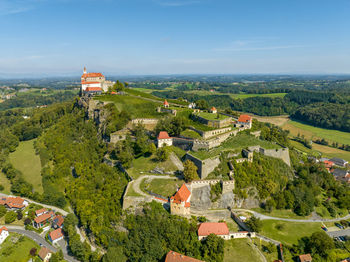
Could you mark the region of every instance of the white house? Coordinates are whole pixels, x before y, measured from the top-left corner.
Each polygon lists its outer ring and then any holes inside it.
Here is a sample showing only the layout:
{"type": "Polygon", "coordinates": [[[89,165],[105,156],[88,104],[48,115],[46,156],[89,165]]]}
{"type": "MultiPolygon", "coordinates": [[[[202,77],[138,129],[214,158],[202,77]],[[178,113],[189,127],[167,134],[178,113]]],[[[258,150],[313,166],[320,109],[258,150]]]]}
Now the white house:
{"type": "Polygon", "coordinates": [[[157,144],[158,148],[165,146],[171,146],[173,144],[173,140],[166,131],[161,131],[158,136],[157,139],[157,144]]]}
{"type": "Polygon", "coordinates": [[[53,245],[54,244],[60,240],[62,240],[64,237],[63,233],[61,228],[59,228],[49,233],[48,237],[50,241],[51,241],[53,245]]]}
{"type": "Polygon", "coordinates": [[[113,86],[114,82],[106,80],[105,76],[101,73],[87,73],[86,69],[84,66],[84,71],[82,76],[81,77],[81,90],[85,92],[87,89],[93,91],[102,90],[106,92],[107,91],[109,87],[113,86]]]}
{"type": "Polygon", "coordinates": [[[237,121],[236,126],[237,127],[245,127],[250,129],[251,127],[252,129],[252,120],[251,116],[247,115],[240,115],[240,116],[237,121]]]}
{"type": "Polygon", "coordinates": [[[0,244],[2,244],[9,235],[8,229],[4,226],[0,228],[0,244]]]}

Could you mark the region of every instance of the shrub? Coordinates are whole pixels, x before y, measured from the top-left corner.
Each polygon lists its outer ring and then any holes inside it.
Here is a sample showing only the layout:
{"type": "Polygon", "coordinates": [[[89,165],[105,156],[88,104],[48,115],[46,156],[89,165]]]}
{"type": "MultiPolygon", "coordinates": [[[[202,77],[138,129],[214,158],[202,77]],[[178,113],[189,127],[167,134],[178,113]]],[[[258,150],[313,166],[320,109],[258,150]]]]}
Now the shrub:
{"type": "Polygon", "coordinates": [[[6,206],[0,206],[0,218],[4,216],[5,215],[7,211],[5,207],[6,206]]]}
{"type": "Polygon", "coordinates": [[[17,217],[17,214],[15,212],[11,211],[7,213],[6,212],[5,219],[5,223],[8,224],[9,224],[15,221],[17,217]]]}

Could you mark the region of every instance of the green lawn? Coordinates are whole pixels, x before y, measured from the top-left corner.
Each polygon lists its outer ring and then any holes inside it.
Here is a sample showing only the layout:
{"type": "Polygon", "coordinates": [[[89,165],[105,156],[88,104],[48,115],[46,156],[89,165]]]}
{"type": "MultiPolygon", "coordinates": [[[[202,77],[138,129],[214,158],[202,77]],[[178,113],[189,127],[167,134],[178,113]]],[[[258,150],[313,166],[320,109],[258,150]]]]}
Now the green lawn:
{"type": "MultiPolygon", "coordinates": [[[[254,244],[258,247],[265,257],[268,262],[273,262],[277,260],[278,260],[278,251],[277,246],[275,246],[272,253],[269,253],[266,249],[265,247],[269,245],[269,243],[264,241],[257,238],[253,239],[254,244]]],[[[285,260],[288,261],[290,260],[285,260]]]]}
{"type": "Polygon", "coordinates": [[[128,189],[128,191],[126,195],[128,196],[137,197],[141,197],[143,196],[138,193],[133,189],[133,186],[132,183],[128,189]]]}
{"type": "Polygon", "coordinates": [[[0,191],[1,192],[5,194],[10,194],[11,192],[10,190],[11,186],[10,182],[5,175],[1,171],[0,173],[0,186],[1,184],[4,188],[4,190],[2,191],[0,191]]]}
{"type": "Polygon", "coordinates": [[[195,152],[191,152],[192,155],[199,158],[203,160],[212,157],[219,155],[222,151],[228,151],[232,150],[239,151],[244,148],[246,148],[250,146],[260,145],[262,147],[266,149],[277,149],[281,148],[280,146],[267,141],[261,140],[250,135],[240,133],[236,136],[229,139],[223,143],[218,147],[212,149],[208,151],[204,150],[202,150],[195,152]]]}
{"type": "Polygon", "coordinates": [[[263,261],[260,255],[257,250],[254,249],[248,239],[234,239],[230,240],[226,240],[225,243],[224,258],[224,262],[230,262],[234,261],[245,262],[252,262],[252,261],[256,262],[263,261]]]}
{"type": "Polygon", "coordinates": [[[283,127],[283,129],[287,129],[290,130],[290,131],[293,136],[297,136],[298,134],[299,133],[309,139],[314,138],[323,138],[329,141],[333,142],[337,142],[341,144],[350,144],[350,133],[348,132],[343,132],[341,131],[322,128],[316,127],[310,125],[295,121],[289,120],[283,127]]]}
{"type": "Polygon", "coordinates": [[[141,186],[140,186],[142,190],[147,190],[165,197],[169,197],[173,195],[177,190],[184,182],[183,180],[176,178],[172,178],[174,179],[154,179],[149,183],[148,184],[147,179],[144,179],[141,184],[141,186]]]}
{"type": "Polygon", "coordinates": [[[40,157],[35,154],[34,144],[34,140],[27,141],[21,142],[15,152],[11,153],[9,157],[10,161],[17,170],[21,171],[25,180],[33,185],[34,190],[40,193],[44,192],[43,191],[42,184],[41,170],[41,166],[40,157]]]}
{"type": "Polygon", "coordinates": [[[229,118],[228,116],[223,115],[214,113],[206,112],[201,112],[197,114],[199,115],[199,116],[205,119],[210,120],[223,120],[229,118]]]}
{"type": "Polygon", "coordinates": [[[192,115],[193,110],[189,109],[182,109],[177,112],[177,116],[180,116],[186,118],[187,123],[186,124],[187,126],[191,126],[197,129],[198,130],[203,131],[207,131],[214,130],[217,128],[210,127],[206,125],[200,123],[196,121],[193,121],[190,117],[191,113],[192,115]]]}
{"type": "Polygon", "coordinates": [[[132,167],[128,169],[128,171],[133,178],[136,179],[141,176],[144,175],[155,175],[148,172],[150,171],[157,167],[162,168],[166,171],[176,171],[177,169],[176,167],[170,159],[170,158],[164,162],[160,162],[156,161],[155,160],[154,156],[146,157],[142,156],[133,160],[132,165],[132,167]]]}
{"type": "Polygon", "coordinates": [[[196,139],[200,139],[202,138],[200,134],[190,129],[185,129],[187,130],[182,131],[180,135],[191,138],[196,139]]]}
{"type": "Polygon", "coordinates": [[[290,245],[297,244],[298,240],[299,239],[306,236],[310,236],[313,232],[321,231],[321,223],[317,223],[289,222],[273,220],[262,220],[263,227],[260,233],[261,234],[286,244],[290,245]]]}
{"type": "Polygon", "coordinates": [[[40,247],[37,243],[32,240],[28,238],[15,233],[10,233],[9,238],[8,236],[5,242],[1,244],[0,249],[0,261],[13,262],[26,262],[30,259],[30,255],[29,252],[32,248],[36,248],[39,253],[40,247]]]}

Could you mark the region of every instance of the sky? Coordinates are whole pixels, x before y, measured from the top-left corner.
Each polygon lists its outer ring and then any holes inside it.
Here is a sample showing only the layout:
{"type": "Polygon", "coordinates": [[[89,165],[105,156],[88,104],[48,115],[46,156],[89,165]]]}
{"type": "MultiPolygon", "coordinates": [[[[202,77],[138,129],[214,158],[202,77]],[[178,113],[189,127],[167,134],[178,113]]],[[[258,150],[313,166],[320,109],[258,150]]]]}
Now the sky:
{"type": "Polygon", "coordinates": [[[350,74],[350,0],[84,0],[0,0],[0,76],[73,76],[82,72],[84,65],[90,72],[95,71],[113,75],[200,74],[350,74]]]}

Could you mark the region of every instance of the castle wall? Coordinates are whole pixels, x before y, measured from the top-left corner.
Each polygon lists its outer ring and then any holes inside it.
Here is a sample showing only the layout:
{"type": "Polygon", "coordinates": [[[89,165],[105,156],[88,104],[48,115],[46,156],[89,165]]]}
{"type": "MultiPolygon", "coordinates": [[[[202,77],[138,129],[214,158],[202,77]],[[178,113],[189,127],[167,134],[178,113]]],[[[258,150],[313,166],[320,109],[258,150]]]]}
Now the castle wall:
{"type": "Polygon", "coordinates": [[[192,116],[193,120],[197,121],[208,126],[216,128],[222,128],[227,126],[231,124],[232,122],[232,118],[229,118],[231,117],[221,120],[209,120],[202,117],[196,114],[192,114],[192,116]]]}
{"type": "Polygon", "coordinates": [[[248,148],[251,151],[259,152],[264,155],[271,157],[278,158],[282,160],[289,166],[291,166],[290,161],[289,150],[288,148],[274,149],[265,149],[259,146],[252,146],[248,148]]]}
{"type": "Polygon", "coordinates": [[[204,179],[220,164],[220,160],[219,157],[210,158],[205,160],[201,160],[195,157],[188,153],[185,155],[185,159],[187,160],[191,160],[197,167],[197,172],[200,178],[200,179],[204,179]]]}

